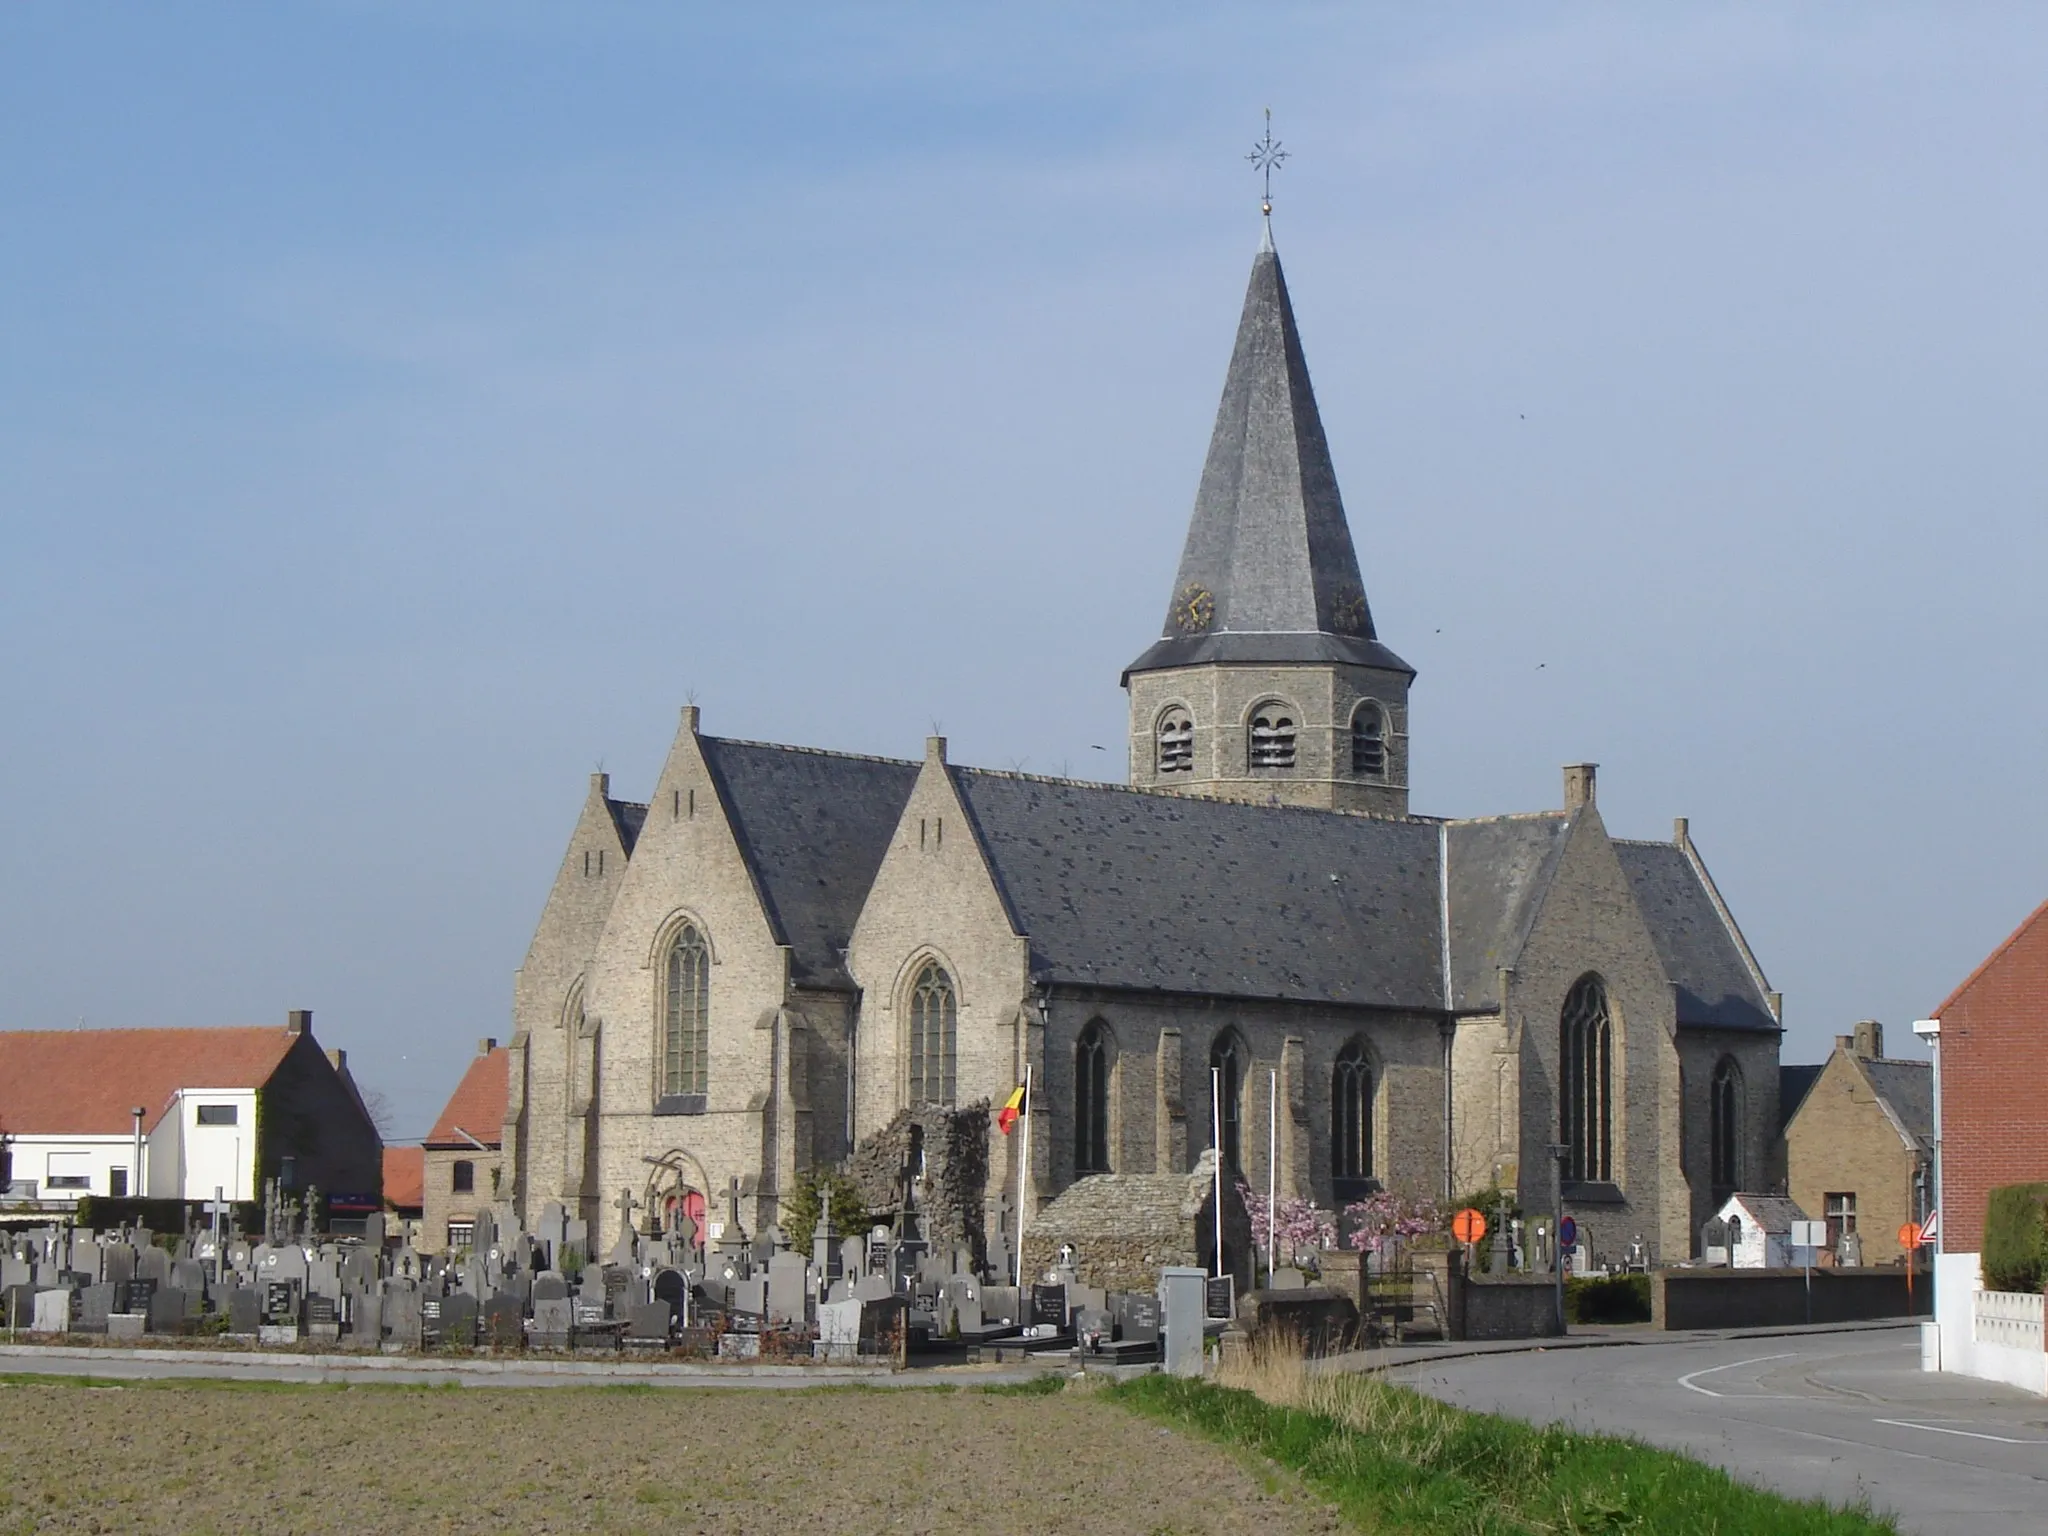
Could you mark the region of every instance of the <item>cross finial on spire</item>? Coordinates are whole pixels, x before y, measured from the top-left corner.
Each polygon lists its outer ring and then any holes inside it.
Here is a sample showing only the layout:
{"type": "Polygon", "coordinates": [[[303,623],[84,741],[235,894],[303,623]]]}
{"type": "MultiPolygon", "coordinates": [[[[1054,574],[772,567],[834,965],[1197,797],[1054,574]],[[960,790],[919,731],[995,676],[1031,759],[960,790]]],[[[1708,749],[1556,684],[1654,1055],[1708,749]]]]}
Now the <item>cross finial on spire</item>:
{"type": "Polygon", "coordinates": [[[1269,106],[1265,110],[1265,134],[1245,157],[1262,175],[1263,184],[1262,199],[1262,212],[1269,220],[1272,211],[1271,192],[1271,177],[1274,171],[1282,168],[1289,154],[1271,135],[1271,110],[1269,106]]]}

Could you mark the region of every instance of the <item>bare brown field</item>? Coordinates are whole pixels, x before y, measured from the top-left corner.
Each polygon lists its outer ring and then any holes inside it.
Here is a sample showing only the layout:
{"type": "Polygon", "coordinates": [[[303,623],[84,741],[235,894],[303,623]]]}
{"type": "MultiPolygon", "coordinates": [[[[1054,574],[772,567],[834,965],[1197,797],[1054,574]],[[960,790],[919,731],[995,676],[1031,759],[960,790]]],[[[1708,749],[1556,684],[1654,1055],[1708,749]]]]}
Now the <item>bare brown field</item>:
{"type": "Polygon", "coordinates": [[[1264,1527],[1314,1535],[1346,1529],[1337,1514],[1281,1473],[1140,1418],[1081,1389],[1046,1395],[937,1390],[714,1391],[710,1390],[327,1388],[16,1382],[0,1385],[0,1530],[182,1533],[189,1532],[631,1532],[694,1533],[986,1532],[995,1529],[1147,1536],[1195,1536],[1264,1527]]]}

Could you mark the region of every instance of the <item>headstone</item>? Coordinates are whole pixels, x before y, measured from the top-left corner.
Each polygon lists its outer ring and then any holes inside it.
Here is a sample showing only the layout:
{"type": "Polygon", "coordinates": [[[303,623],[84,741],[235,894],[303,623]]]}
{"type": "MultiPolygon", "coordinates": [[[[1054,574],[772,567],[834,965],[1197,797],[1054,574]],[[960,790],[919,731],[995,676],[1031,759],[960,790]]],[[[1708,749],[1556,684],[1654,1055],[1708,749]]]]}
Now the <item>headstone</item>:
{"type": "Polygon", "coordinates": [[[858,1353],[863,1302],[855,1300],[821,1303],[817,1310],[818,1348],[816,1352],[821,1358],[832,1360],[851,1359],[858,1353]]]}
{"type": "Polygon", "coordinates": [[[537,1300],[534,1304],[532,1344],[539,1348],[562,1349],[569,1347],[573,1320],[573,1303],[565,1298],[537,1300]]]}
{"type": "Polygon", "coordinates": [[[1166,1372],[1173,1375],[1201,1377],[1204,1367],[1203,1332],[1207,1274],[1200,1268],[1169,1266],[1161,1270],[1160,1296],[1166,1372]]]}
{"type": "Polygon", "coordinates": [[[602,1302],[591,1302],[580,1293],[573,1303],[573,1346],[580,1348],[613,1341],[614,1335],[606,1329],[607,1315],[602,1302]]]}
{"type": "Polygon", "coordinates": [[[386,1238],[386,1218],[382,1212],[372,1212],[364,1217],[363,1244],[364,1248],[373,1254],[381,1251],[386,1238]]]}
{"type": "Polygon", "coordinates": [[[993,1321],[1011,1325],[1022,1325],[1019,1292],[1015,1287],[1004,1285],[992,1285],[982,1287],[981,1300],[985,1322],[993,1321]]]}
{"type": "Polygon", "coordinates": [[[984,1319],[979,1282],[969,1275],[955,1275],[948,1280],[945,1291],[946,1307],[953,1325],[961,1335],[978,1335],[984,1327],[984,1319]]]}
{"type": "Polygon", "coordinates": [[[117,1285],[133,1280],[136,1272],[136,1254],[134,1249],[124,1244],[111,1244],[101,1249],[101,1279],[117,1285]]]}
{"type": "Polygon", "coordinates": [[[236,1337],[253,1338],[258,1337],[262,1324],[262,1296],[253,1288],[241,1287],[228,1292],[229,1334],[236,1337]]]}
{"type": "Polygon", "coordinates": [[[765,1313],[771,1325],[803,1324],[806,1320],[809,1265],[805,1257],[793,1251],[776,1252],[769,1261],[766,1283],[765,1313]]]}
{"type": "Polygon", "coordinates": [[[545,1271],[532,1277],[531,1299],[537,1304],[543,1301],[555,1301],[567,1299],[569,1295],[568,1283],[561,1274],[553,1271],[545,1271]]]}
{"type": "Polygon", "coordinates": [[[657,1300],[636,1306],[631,1310],[624,1333],[624,1341],[629,1345],[667,1347],[672,1320],[670,1304],[665,1300],[657,1300]]]}
{"type": "Polygon", "coordinates": [[[74,1293],[68,1289],[53,1289],[37,1293],[34,1298],[31,1331],[38,1334],[59,1334],[69,1332],[73,1317],[74,1293]]]}
{"type": "Polygon", "coordinates": [[[687,1321],[688,1313],[689,1281],[685,1272],[675,1268],[663,1268],[655,1274],[651,1287],[653,1298],[668,1305],[673,1317],[687,1321]]]}
{"type": "Polygon", "coordinates": [[[866,1303],[884,1300],[895,1294],[886,1276],[865,1274],[852,1285],[852,1298],[866,1303]]]}
{"type": "Polygon", "coordinates": [[[76,1325],[77,1331],[92,1333],[107,1332],[109,1316],[115,1311],[119,1285],[109,1282],[102,1282],[83,1287],[80,1292],[80,1309],[76,1325]]]}
{"type": "Polygon", "coordinates": [[[470,1349],[476,1345],[479,1308],[478,1300],[470,1294],[455,1292],[442,1299],[438,1344],[444,1348],[470,1349]]]}
{"type": "Polygon", "coordinates": [[[383,1336],[383,1308],[381,1295],[373,1290],[358,1295],[353,1299],[348,1340],[351,1348],[380,1349],[383,1336]]]}
{"type": "Polygon", "coordinates": [[[1122,1341],[1156,1345],[1160,1336],[1160,1302],[1158,1296],[1144,1293],[1116,1293],[1111,1298],[1111,1312],[1115,1323],[1116,1337],[1122,1341]]]}
{"type": "Polygon", "coordinates": [[[152,1278],[136,1278],[124,1283],[119,1289],[117,1311],[123,1313],[147,1314],[151,1304],[151,1299],[159,1287],[158,1281],[152,1278]]]}
{"type": "Polygon", "coordinates": [[[516,1349],[522,1347],[525,1341],[524,1306],[516,1295],[501,1293],[490,1298],[482,1309],[484,1342],[493,1349],[516,1349]]]}
{"type": "MultiPolygon", "coordinates": [[[[409,1281],[393,1279],[385,1282],[381,1304],[381,1322],[385,1338],[402,1349],[418,1349],[424,1347],[424,1300],[416,1285],[409,1281]]],[[[438,1307],[435,1323],[438,1330],[438,1307]]]]}
{"type": "Polygon", "coordinates": [[[144,1337],[148,1318],[146,1313],[117,1313],[108,1315],[106,1330],[109,1341],[138,1342],[144,1337]]]}
{"type": "Polygon", "coordinates": [[[203,1294],[207,1285],[206,1265],[197,1259],[184,1259],[172,1262],[169,1285],[183,1291],[203,1294]]]}
{"type": "Polygon", "coordinates": [[[169,1283],[172,1258],[167,1251],[153,1244],[136,1252],[134,1279],[154,1281],[160,1287],[169,1283]]]}
{"type": "Polygon", "coordinates": [[[174,1287],[153,1288],[146,1305],[149,1331],[153,1334],[176,1334],[185,1331],[188,1311],[188,1294],[174,1287]]]}
{"type": "Polygon", "coordinates": [[[1084,1349],[1099,1351],[1102,1345],[1112,1342],[1114,1338],[1114,1317],[1106,1307],[1082,1306],[1075,1309],[1072,1315],[1072,1326],[1077,1343],[1084,1349]]]}
{"type": "Polygon", "coordinates": [[[1027,1327],[1039,1328],[1050,1326],[1056,1332],[1064,1331],[1067,1321],[1066,1286],[1056,1284],[1034,1284],[1030,1288],[1028,1317],[1023,1321],[1027,1327]]]}
{"type": "Polygon", "coordinates": [[[340,1334],[340,1315],[338,1302],[331,1297],[315,1294],[306,1299],[306,1333],[310,1340],[329,1343],[338,1342],[340,1334]]]}

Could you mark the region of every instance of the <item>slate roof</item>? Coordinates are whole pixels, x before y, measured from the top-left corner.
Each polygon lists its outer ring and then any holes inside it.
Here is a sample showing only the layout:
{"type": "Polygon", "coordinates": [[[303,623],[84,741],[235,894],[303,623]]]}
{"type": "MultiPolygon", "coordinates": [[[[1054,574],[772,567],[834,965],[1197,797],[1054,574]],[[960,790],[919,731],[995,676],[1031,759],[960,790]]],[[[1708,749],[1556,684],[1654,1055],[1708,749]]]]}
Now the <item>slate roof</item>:
{"type": "Polygon", "coordinates": [[[1825,1063],[1817,1064],[1781,1064],[1779,1070],[1780,1082],[1778,1132],[1781,1136],[1825,1069],[1825,1063]]]}
{"type": "Polygon", "coordinates": [[[500,1045],[475,1056],[423,1143],[428,1148],[474,1148],[476,1142],[495,1150],[501,1145],[502,1128],[509,1097],[509,1051],[500,1045]]]}
{"type": "Polygon", "coordinates": [[[423,1209],[424,1181],[424,1149],[419,1146],[385,1146],[382,1155],[382,1190],[385,1205],[401,1212],[423,1209]]]}
{"type": "Polygon", "coordinates": [[[1449,892],[1452,1006],[1459,1011],[1482,1011],[1499,1006],[1498,969],[1516,964],[1565,843],[1571,820],[1562,812],[1451,822],[1448,829],[1450,859],[1449,892]]]}
{"type": "Polygon", "coordinates": [[[1268,243],[1256,257],[1162,637],[1125,673],[1209,662],[1347,661],[1413,672],[1377,639],[1279,257],[1268,243]],[[1179,604],[1192,587],[1210,593],[1214,611],[1205,631],[1184,625],[1179,604]]]}
{"type": "Polygon", "coordinates": [[[1868,1076],[1875,1091],[1923,1152],[1931,1151],[1933,1138],[1932,1081],[1931,1063],[1888,1058],[1860,1058],[1859,1064],[1868,1076]]]}
{"type": "Polygon", "coordinates": [[[23,1135],[128,1135],[134,1130],[133,1107],[143,1107],[145,1134],[154,1130],[178,1089],[258,1088],[267,1083],[300,1037],[280,1027],[0,1031],[0,1133],[23,1135]]]}
{"type": "Polygon", "coordinates": [[[698,741],[758,882],[778,940],[791,948],[793,978],[812,985],[851,988],[842,954],[920,769],[917,763],[702,736],[698,741]]]}
{"type": "Polygon", "coordinates": [[[644,804],[608,799],[606,804],[623,847],[629,858],[634,850],[638,836],[646,818],[648,807],[644,804]]]}
{"type": "Polygon", "coordinates": [[[964,768],[950,769],[1019,931],[1029,935],[1033,973],[1041,980],[1183,993],[1280,997],[1359,1006],[1442,1008],[1437,824],[1206,800],[964,768]]]}
{"type": "Polygon", "coordinates": [[[1685,850],[1673,844],[1616,841],[1614,849],[1631,884],[1668,978],[1676,985],[1679,1024],[1776,1032],[1780,1027],[1757,980],[1685,850]]]}

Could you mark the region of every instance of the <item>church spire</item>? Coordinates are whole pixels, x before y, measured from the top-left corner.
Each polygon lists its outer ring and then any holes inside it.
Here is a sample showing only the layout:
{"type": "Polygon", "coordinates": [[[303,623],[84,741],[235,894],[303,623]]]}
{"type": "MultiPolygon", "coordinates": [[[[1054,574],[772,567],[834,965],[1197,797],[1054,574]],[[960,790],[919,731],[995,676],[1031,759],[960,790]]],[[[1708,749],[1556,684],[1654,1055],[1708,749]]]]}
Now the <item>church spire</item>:
{"type": "Polygon", "coordinates": [[[1223,393],[1161,639],[1125,673],[1219,662],[1337,662],[1414,673],[1378,642],[1284,277],[1268,227],[1253,267],[1223,393]]]}

